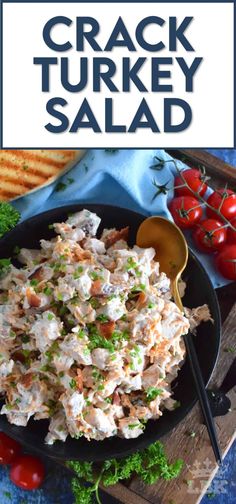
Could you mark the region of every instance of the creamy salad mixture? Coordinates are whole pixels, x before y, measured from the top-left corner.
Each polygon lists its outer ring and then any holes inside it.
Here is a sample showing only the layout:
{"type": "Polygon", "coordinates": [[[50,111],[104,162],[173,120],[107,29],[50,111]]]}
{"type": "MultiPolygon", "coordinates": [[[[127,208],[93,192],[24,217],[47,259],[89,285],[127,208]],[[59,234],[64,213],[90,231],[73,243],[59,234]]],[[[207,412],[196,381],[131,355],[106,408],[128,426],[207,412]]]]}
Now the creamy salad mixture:
{"type": "Polygon", "coordinates": [[[130,248],[127,244],[128,228],[104,230],[100,239],[95,237],[101,218],[87,210],[70,215],[66,222],[53,224],[57,237],[50,240],[41,240],[41,250],[21,249],[18,258],[24,265],[20,270],[12,265],[0,280],[0,392],[6,399],[1,411],[15,425],[25,426],[32,416],[35,420],[50,419],[46,443],[52,444],[56,440],[65,441],[68,436],[99,440],[113,436],[135,438],[143,433],[147,420],[160,418],[165,408],[170,410],[176,407],[176,402],[171,397],[171,383],[177,374],[185,355],[185,350],[182,335],[188,332],[190,323],[171,300],[169,279],[160,271],[158,262],[154,261],[155,252],[153,248],[142,249],[137,246],[130,248]]]}

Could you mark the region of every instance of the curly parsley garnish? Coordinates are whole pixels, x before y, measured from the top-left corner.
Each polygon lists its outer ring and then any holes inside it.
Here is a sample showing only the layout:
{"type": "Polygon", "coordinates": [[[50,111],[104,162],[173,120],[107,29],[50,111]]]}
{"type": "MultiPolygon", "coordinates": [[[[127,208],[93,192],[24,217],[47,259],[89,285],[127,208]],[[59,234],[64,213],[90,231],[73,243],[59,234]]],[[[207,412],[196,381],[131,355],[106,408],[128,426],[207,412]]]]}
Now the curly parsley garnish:
{"type": "Polygon", "coordinates": [[[20,214],[12,205],[7,202],[0,202],[0,238],[6,233],[15,227],[18,222],[20,218],[20,214]]]}
{"type": "Polygon", "coordinates": [[[76,504],[91,504],[93,501],[93,497],[96,497],[98,503],[100,503],[99,492],[99,484],[101,483],[105,486],[109,486],[114,485],[120,481],[129,479],[132,476],[137,475],[147,484],[154,484],[160,478],[167,480],[175,478],[179,475],[183,465],[183,461],[179,459],[170,465],[164,452],[163,445],[158,441],[144,450],[135,453],[127,457],[120,459],[114,459],[106,460],[99,468],[92,462],[83,462],[75,461],[67,462],[67,466],[77,474],[72,481],[72,490],[74,494],[76,504]]]}

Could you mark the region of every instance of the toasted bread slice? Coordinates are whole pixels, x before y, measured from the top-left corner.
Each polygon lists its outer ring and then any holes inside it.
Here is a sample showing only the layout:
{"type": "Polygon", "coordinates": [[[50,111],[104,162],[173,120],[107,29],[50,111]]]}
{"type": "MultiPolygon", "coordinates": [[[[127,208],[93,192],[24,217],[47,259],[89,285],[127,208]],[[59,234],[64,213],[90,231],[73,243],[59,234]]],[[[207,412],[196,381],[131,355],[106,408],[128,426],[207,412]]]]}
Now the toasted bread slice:
{"type": "Polygon", "coordinates": [[[0,150],[0,201],[5,201],[15,199],[27,193],[35,190],[50,183],[67,171],[84,155],[85,151],[81,150],[0,150]]]}

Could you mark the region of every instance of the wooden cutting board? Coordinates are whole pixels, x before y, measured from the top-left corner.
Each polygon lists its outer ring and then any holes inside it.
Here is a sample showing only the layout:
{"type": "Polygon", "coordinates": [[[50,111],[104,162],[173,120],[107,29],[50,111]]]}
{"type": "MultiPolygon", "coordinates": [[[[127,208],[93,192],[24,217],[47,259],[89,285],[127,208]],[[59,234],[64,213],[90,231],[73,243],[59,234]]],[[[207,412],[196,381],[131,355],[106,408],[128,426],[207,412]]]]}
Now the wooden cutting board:
{"type": "MultiPolygon", "coordinates": [[[[134,478],[127,487],[121,484],[109,488],[105,491],[125,504],[143,504],[147,503],[158,504],[198,504],[209,486],[218,469],[211,447],[206,428],[202,423],[202,417],[197,404],[182,422],[168,435],[163,437],[161,441],[170,460],[181,458],[184,460],[184,467],[180,475],[177,479],[167,482],[160,480],[155,484],[148,486],[142,483],[138,478],[134,478]],[[191,438],[192,431],[195,435],[191,438]]],[[[236,322],[236,302],[223,325],[222,342],[218,363],[209,386],[219,386],[236,355],[226,350],[232,347],[236,348],[235,338],[236,322]]],[[[222,455],[225,456],[236,437],[236,389],[228,393],[231,403],[231,411],[224,416],[215,418],[215,422],[222,455]]],[[[223,476],[219,472],[219,477],[213,489],[214,493],[223,490],[225,484],[223,476]]]]}

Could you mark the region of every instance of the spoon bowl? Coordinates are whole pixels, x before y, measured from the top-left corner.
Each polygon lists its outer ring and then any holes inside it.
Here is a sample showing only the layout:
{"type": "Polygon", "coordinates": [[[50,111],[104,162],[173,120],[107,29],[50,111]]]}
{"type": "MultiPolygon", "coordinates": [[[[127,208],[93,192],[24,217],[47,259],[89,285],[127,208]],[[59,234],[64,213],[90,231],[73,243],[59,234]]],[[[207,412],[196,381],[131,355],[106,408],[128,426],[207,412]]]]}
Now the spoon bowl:
{"type": "Polygon", "coordinates": [[[136,238],[137,245],[143,248],[152,247],[156,250],[156,254],[155,259],[160,263],[160,271],[164,272],[171,281],[173,297],[178,307],[183,311],[183,308],[180,296],[178,290],[178,281],[187,264],[188,258],[188,247],[185,239],[179,228],[172,222],[162,217],[154,216],[144,220],[139,227],[136,238]]]}

